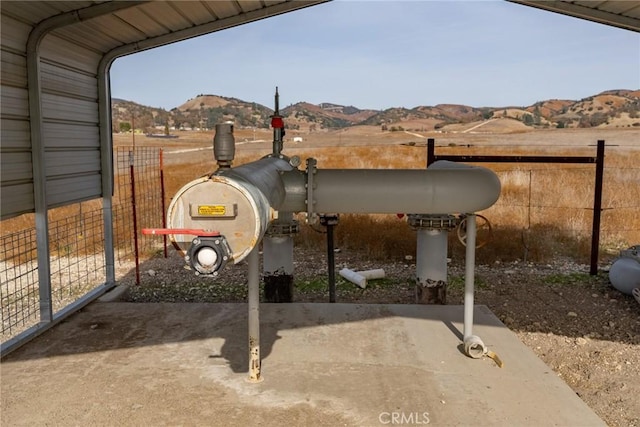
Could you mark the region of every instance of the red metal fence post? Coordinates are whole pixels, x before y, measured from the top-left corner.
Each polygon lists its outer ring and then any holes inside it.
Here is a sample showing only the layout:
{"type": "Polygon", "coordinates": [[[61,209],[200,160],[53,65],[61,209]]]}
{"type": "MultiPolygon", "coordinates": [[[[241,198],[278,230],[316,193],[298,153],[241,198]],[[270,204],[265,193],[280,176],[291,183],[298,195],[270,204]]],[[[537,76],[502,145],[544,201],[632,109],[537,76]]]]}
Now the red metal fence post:
{"type": "MultiPolygon", "coordinates": [[[[165,185],[164,181],[163,158],[163,150],[161,147],[159,152],[160,172],[160,177],[161,199],[162,221],[162,227],[167,228],[165,201],[165,185]]],[[[167,245],[167,236],[163,234],[163,240],[164,258],[168,258],[167,245]]]]}
{"type": "Polygon", "coordinates": [[[135,260],[136,280],[136,285],[140,284],[139,254],[138,241],[137,228],[138,230],[137,221],[136,194],[135,189],[135,172],[134,174],[135,151],[130,151],[129,156],[130,163],[129,161],[131,188],[132,211],[133,223],[134,253],[135,260]]]}

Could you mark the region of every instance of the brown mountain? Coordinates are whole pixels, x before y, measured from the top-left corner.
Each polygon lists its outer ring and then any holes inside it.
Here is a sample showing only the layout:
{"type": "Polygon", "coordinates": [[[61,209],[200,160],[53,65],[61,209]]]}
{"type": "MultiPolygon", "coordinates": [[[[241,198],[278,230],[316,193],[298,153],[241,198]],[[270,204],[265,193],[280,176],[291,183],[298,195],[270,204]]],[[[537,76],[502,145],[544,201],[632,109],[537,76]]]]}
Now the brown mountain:
{"type": "MultiPolygon", "coordinates": [[[[302,102],[287,106],[281,110],[287,128],[305,131],[342,128],[359,125],[384,126],[388,128],[423,130],[441,129],[448,125],[470,123],[495,118],[507,118],[517,120],[528,126],[543,127],[640,127],[640,90],[621,90],[606,91],[577,101],[553,99],[538,102],[530,106],[480,107],[452,104],[440,104],[433,106],[419,106],[411,109],[399,107],[379,111],[329,103],[323,103],[318,105],[302,102]]],[[[202,94],[169,111],[141,105],[134,102],[118,99],[112,99],[112,108],[114,131],[125,130],[133,118],[135,127],[147,131],[164,128],[167,124],[173,129],[213,128],[214,124],[228,120],[234,121],[238,127],[268,128],[273,110],[260,104],[222,96],[202,94]]]]}

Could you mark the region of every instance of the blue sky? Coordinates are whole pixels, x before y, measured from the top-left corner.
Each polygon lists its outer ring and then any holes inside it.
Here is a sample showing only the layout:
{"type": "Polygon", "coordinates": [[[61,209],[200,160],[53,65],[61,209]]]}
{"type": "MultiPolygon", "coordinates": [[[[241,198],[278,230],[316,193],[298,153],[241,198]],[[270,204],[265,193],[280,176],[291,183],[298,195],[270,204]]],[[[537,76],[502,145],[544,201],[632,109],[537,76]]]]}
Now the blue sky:
{"type": "Polygon", "coordinates": [[[170,110],[201,93],[232,97],[272,107],[275,87],[279,86],[281,107],[301,101],[315,103],[328,102],[372,109],[453,103],[474,106],[526,106],[545,99],[579,99],[610,89],[640,89],[640,34],[503,1],[345,1],[331,2],[117,59],[111,69],[112,96],[170,110]]]}

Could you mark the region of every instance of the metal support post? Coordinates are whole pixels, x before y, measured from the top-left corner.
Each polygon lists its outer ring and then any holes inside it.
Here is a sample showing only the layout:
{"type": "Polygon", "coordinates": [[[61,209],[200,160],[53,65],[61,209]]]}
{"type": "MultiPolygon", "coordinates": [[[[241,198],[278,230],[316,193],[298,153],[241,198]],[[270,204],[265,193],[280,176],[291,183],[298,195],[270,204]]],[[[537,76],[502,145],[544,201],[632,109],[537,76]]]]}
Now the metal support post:
{"type": "Polygon", "coordinates": [[[473,322],[474,300],[474,281],[476,238],[476,217],[474,213],[467,216],[466,239],[465,276],[464,312],[464,330],[463,335],[466,341],[473,333],[473,322]]]}
{"type": "Polygon", "coordinates": [[[334,228],[339,222],[339,215],[335,214],[335,215],[324,214],[320,216],[320,224],[327,227],[327,249],[328,271],[329,303],[336,303],[336,293],[335,270],[334,228]]]}
{"type": "Polygon", "coordinates": [[[249,382],[259,382],[263,380],[261,373],[260,342],[259,299],[259,255],[258,248],[256,245],[248,256],[248,323],[249,353],[249,382]]]}

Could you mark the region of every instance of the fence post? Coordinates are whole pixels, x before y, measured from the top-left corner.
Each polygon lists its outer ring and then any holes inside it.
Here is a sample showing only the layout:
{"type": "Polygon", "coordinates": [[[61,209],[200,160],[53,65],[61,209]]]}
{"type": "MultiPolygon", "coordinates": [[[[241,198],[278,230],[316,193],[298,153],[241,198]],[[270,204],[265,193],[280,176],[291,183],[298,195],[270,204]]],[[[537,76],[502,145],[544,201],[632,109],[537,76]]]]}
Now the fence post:
{"type": "Polygon", "coordinates": [[[434,161],[435,151],[435,139],[433,138],[428,138],[427,141],[427,165],[425,166],[429,167],[434,161]]]}
{"type": "Polygon", "coordinates": [[[604,162],[605,140],[598,140],[597,143],[596,169],[595,174],[594,201],[593,214],[591,252],[590,275],[596,275],[597,273],[599,251],[600,229],[602,206],[603,173],[604,167],[604,162]]]}
{"type": "MultiPolygon", "coordinates": [[[[166,203],[165,196],[165,184],[164,180],[163,157],[163,150],[161,147],[159,152],[160,174],[161,201],[162,221],[162,227],[167,228],[166,212],[165,203],[166,203]]],[[[163,244],[164,258],[168,258],[167,245],[167,235],[163,235],[163,244]]]]}
{"type": "Polygon", "coordinates": [[[136,285],[140,285],[139,252],[138,236],[137,232],[138,228],[137,223],[137,209],[136,204],[135,181],[134,165],[135,159],[135,150],[129,152],[129,159],[130,175],[131,189],[132,207],[133,227],[134,249],[135,264],[136,278],[136,285]]]}

